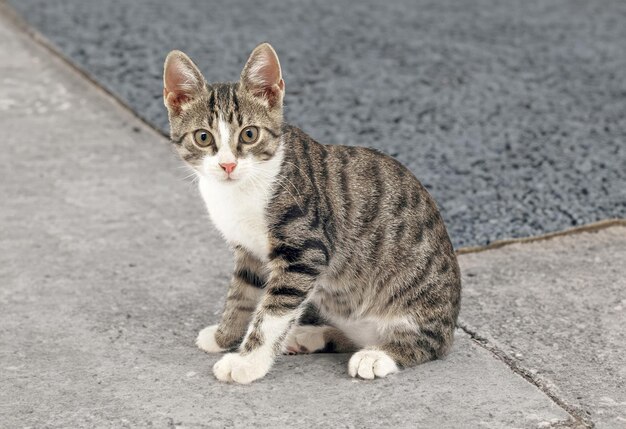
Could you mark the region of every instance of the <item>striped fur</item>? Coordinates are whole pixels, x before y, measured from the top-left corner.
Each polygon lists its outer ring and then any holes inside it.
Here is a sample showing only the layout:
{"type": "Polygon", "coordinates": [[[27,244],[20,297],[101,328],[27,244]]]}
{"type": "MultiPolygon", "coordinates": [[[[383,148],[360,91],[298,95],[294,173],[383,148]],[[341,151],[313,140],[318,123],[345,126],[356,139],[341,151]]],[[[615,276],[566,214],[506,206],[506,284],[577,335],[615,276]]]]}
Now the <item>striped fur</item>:
{"type": "Polygon", "coordinates": [[[254,50],[238,83],[202,85],[196,91],[188,92],[190,76],[202,76],[190,60],[180,52],[171,53],[166,63],[165,102],[170,115],[171,137],[178,154],[200,175],[202,193],[213,221],[236,252],[236,264],[221,322],[215,332],[216,350],[238,348],[236,352],[225,355],[213,368],[218,379],[246,383],[266,375],[276,354],[284,352],[342,351],[360,349],[350,361],[350,375],[371,378],[444,356],[450,348],[460,305],[460,272],[448,234],[435,202],[415,177],[397,161],[377,151],[364,148],[319,144],[297,128],[283,122],[282,101],[284,89],[278,60],[272,48],[265,43],[254,50]],[[218,154],[233,153],[241,173],[228,179],[216,166],[218,154]],[[255,144],[246,144],[237,138],[242,129],[250,125],[258,127],[261,136],[255,144]],[[194,143],[193,136],[197,129],[207,129],[216,137],[209,147],[202,148],[194,143]],[[187,79],[180,95],[169,77],[177,75],[167,68],[180,67],[187,79]]]}

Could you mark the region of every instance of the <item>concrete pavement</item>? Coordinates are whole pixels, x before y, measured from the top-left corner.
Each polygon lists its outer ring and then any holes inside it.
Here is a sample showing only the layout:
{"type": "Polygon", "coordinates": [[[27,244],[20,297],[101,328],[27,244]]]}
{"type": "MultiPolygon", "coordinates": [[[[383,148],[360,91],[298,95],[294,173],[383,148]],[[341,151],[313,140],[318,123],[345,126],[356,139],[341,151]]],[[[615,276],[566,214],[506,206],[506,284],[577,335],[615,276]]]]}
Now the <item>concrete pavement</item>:
{"type": "Polygon", "coordinates": [[[460,325],[483,340],[514,367],[590,422],[594,422],[600,427],[626,427],[626,329],[624,325],[626,309],[626,223],[591,233],[583,233],[530,243],[509,245],[500,249],[464,255],[460,259],[464,280],[463,306],[460,325]]]}
{"type": "Polygon", "coordinates": [[[217,233],[212,229],[195,188],[183,179],[187,174],[171,153],[164,138],[136,119],[132,114],[0,16],[0,78],[1,82],[0,233],[0,427],[441,427],[512,427],[589,426],[598,418],[599,427],[618,427],[624,416],[619,391],[600,392],[600,381],[618,389],[625,374],[613,371],[613,381],[605,376],[622,362],[618,352],[624,348],[624,329],[616,322],[618,301],[602,306],[608,292],[624,299],[619,285],[594,288],[624,278],[624,267],[612,262],[624,248],[623,229],[533,244],[533,250],[513,247],[460,257],[466,285],[462,321],[467,331],[459,330],[454,350],[448,358],[414,368],[384,380],[368,382],[351,379],[346,373],[347,355],[282,356],[266,379],[247,387],[216,383],[209,370],[218,357],[203,354],[192,345],[197,330],[218,319],[232,259],[217,233]],[[598,314],[608,308],[614,309],[584,326],[591,328],[601,320],[608,336],[595,348],[603,352],[603,365],[576,368],[586,360],[585,337],[578,346],[567,340],[586,329],[571,330],[579,317],[598,314]],[[584,300],[571,302],[582,307],[557,330],[546,329],[555,321],[535,311],[539,301],[552,313],[559,297],[569,294],[570,276],[584,300]],[[553,253],[553,264],[537,265],[537,255],[547,244],[569,248],[568,258],[578,267],[591,255],[598,255],[611,269],[594,266],[593,275],[585,277],[553,253]],[[514,298],[519,266],[534,274],[535,285],[549,285],[549,293],[535,291],[540,300],[514,298]],[[534,331],[543,331],[542,343],[559,342],[560,362],[572,362],[572,367],[555,366],[551,355],[532,341],[534,331]],[[537,328],[515,321],[531,314],[537,328]],[[503,284],[512,298],[497,298],[503,284]],[[563,342],[549,338],[561,334],[563,342]],[[584,246],[574,244],[584,236],[584,246]]]}

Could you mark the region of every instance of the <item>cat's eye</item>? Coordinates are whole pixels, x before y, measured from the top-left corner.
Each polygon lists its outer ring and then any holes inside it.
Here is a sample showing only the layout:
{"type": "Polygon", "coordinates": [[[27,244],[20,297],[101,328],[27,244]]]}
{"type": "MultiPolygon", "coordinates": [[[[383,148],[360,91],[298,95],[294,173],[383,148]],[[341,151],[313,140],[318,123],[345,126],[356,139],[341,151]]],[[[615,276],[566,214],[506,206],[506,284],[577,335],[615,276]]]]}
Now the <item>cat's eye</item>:
{"type": "Polygon", "coordinates": [[[195,131],[194,136],[195,143],[200,147],[205,148],[212,144],[213,142],[213,137],[212,135],[209,131],[202,129],[195,131]]]}
{"type": "Polygon", "coordinates": [[[259,136],[259,130],[257,127],[253,126],[248,126],[241,131],[240,138],[241,142],[250,144],[256,142],[259,136]]]}

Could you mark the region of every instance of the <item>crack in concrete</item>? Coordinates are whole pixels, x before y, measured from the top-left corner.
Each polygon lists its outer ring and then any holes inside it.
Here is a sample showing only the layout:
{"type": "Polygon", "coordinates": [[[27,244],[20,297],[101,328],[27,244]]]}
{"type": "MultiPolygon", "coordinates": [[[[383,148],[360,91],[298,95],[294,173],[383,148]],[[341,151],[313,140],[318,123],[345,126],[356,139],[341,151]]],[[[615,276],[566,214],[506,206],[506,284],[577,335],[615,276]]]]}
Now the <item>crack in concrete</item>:
{"type": "Polygon", "coordinates": [[[584,415],[585,411],[572,406],[567,403],[548,387],[540,380],[533,376],[531,372],[520,366],[516,360],[493,344],[486,338],[482,336],[476,331],[462,321],[458,321],[457,327],[470,336],[473,342],[491,353],[499,360],[509,367],[511,371],[520,376],[533,385],[546,395],[561,408],[565,410],[572,418],[571,420],[558,422],[549,426],[553,428],[561,428],[565,427],[575,429],[590,429],[596,426],[589,418],[584,415]]]}
{"type": "Polygon", "coordinates": [[[512,244],[523,243],[530,243],[548,240],[559,237],[578,234],[588,232],[593,232],[616,226],[626,226],[626,219],[617,219],[608,219],[579,226],[545,234],[519,238],[500,240],[496,241],[484,246],[479,246],[463,247],[456,250],[456,254],[459,255],[474,253],[501,248],[512,244]]]}

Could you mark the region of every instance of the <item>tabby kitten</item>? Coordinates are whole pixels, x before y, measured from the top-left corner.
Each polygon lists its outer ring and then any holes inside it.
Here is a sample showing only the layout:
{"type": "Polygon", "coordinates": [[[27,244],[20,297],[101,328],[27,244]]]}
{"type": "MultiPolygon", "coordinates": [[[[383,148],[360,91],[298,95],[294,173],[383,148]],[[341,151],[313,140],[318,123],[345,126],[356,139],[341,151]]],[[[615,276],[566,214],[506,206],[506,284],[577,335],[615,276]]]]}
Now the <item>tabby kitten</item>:
{"type": "Polygon", "coordinates": [[[460,271],[444,224],[433,199],[411,173],[394,159],[371,149],[319,144],[297,128],[283,122],[282,106],[285,87],[278,58],[270,44],[257,45],[246,63],[239,82],[207,84],[198,68],[184,53],[172,50],[164,63],[164,101],[169,113],[172,143],[180,155],[197,173],[200,191],[213,222],[234,250],[236,262],[221,321],[200,331],[196,344],[205,352],[228,352],[212,368],[218,380],[249,383],[266,375],[277,354],[357,350],[349,361],[348,374],[370,380],[445,355],[451,346],[460,304],[460,271]]]}

